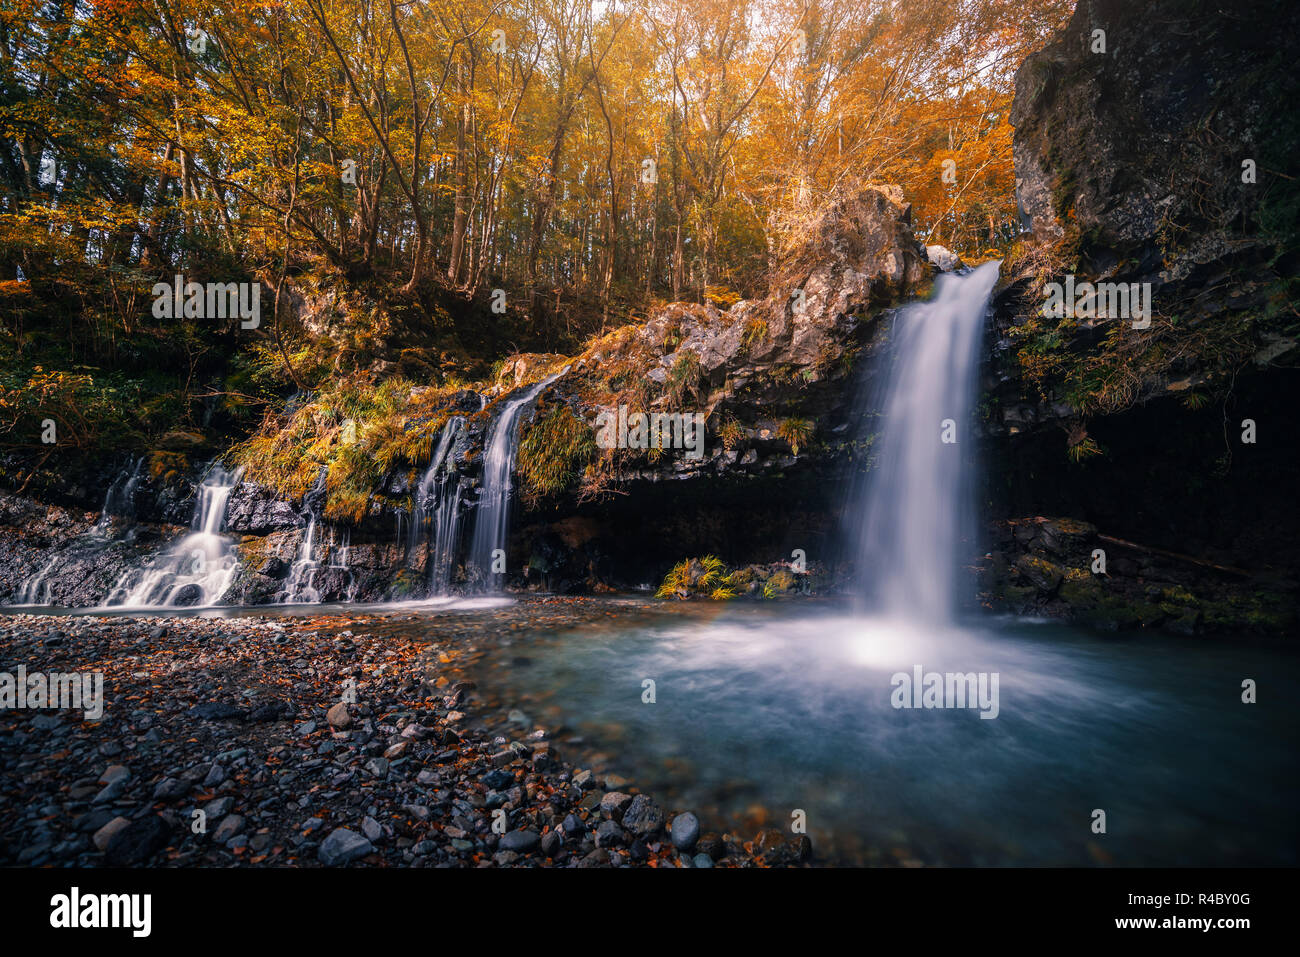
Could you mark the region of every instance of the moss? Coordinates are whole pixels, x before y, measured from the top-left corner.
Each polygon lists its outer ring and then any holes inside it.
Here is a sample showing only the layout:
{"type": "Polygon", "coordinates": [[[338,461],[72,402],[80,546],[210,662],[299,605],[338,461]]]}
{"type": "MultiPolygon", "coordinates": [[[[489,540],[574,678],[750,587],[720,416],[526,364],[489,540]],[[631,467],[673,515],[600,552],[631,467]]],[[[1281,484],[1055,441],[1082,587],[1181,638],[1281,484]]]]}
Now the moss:
{"type": "Polygon", "coordinates": [[[745,586],[755,580],[755,574],[750,568],[741,568],[733,571],[727,576],[724,582],[727,586],[734,589],[745,586]]]}
{"type": "Polygon", "coordinates": [[[1097,579],[1087,582],[1067,581],[1062,583],[1059,594],[1069,607],[1073,617],[1094,625],[1123,628],[1151,627],[1157,625],[1170,616],[1168,612],[1157,604],[1141,600],[1131,600],[1109,592],[1097,579]]]}
{"type": "Polygon", "coordinates": [[[1015,568],[1035,586],[1041,591],[1047,593],[1055,592],[1065,578],[1065,569],[1042,558],[1031,555],[1022,555],[1015,562],[1015,568]]]}
{"type": "Polygon", "coordinates": [[[1180,604],[1193,604],[1197,602],[1197,597],[1184,587],[1175,585],[1165,589],[1162,592],[1162,597],[1168,601],[1180,604]]]}
{"type": "Polygon", "coordinates": [[[557,404],[547,409],[540,408],[531,423],[527,425],[519,443],[516,468],[523,481],[521,496],[533,507],[543,498],[555,495],[571,487],[597,451],[591,427],[578,419],[566,405],[557,404]]]}
{"type": "Polygon", "coordinates": [[[1020,605],[1030,603],[1037,599],[1038,590],[1032,586],[1019,586],[1011,584],[1006,584],[1001,588],[1002,596],[1008,601],[1020,605]]]}
{"type": "Polygon", "coordinates": [[[386,475],[421,469],[429,462],[434,442],[451,413],[450,402],[465,384],[450,378],[440,386],[418,386],[399,376],[378,382],[371,374],[356,374],[323,388],[285,414],[268,416],[258,432],[229,450],[230,461],[245,466],[245,477],[268,487],[287,499],[300,500],[318,480],[324,469],[326,497],[323,512],[328,519],[355,523],[365,516],[371,498],[386,475]]]}
{"type": "Polygon", "coordinates": [[[784,570],[779,570],[769,578],[767,585],[777,592],[787,592],[792,590],[797,586],[797,581],[795,577],[791,572],[784,570]]]}
{"type": "Polygon", "coordinates": [[[171,484],[186,477],[190,470],[190,464],[188,459],[183,453],[155,450],[148,455],[147,464],[149,475],[154,479],[160,481],[164,484],[171,484]]]}
{"type": "Polygon", "coordinates": [[[1207,628],[1217,631],[1230,632],[1240,632],[1244,630],[1272,634],[1284,634],[1294,629],[1297,621],[1296,611],[1287,596],[1266,592],[1260,592],[1201,602],[1200,608],[1207,628]]]}
{"type": "Polygon", "coordinates": [[[698,354],[690,350],[685,350],[671,367],[665,386],[674,403],[680,404],[687,394],[695,394],[698,389],[700,377],[700,359],[698,354]]]}

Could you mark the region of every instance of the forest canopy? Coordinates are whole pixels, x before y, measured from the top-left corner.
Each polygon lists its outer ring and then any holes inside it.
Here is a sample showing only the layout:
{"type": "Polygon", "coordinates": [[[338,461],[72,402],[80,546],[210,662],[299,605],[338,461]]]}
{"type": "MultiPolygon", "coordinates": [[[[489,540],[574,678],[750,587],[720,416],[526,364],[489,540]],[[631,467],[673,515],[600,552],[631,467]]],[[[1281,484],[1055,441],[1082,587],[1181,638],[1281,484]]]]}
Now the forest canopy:
{"type": "Polygon", "coordinates": [[[10,446],[24,408],[63,404],[69,434],[99,405],[93,440],[208,422],[216,396],[230,409],[278,390],[310,388],[338,368],[279,301],[287,278],[301,289],[324,276],[383,285],[435,315],[450,294],[470,303],[499,288],[508,293],[519,336],[470,345],[489,364],[524,344],[552,352],[667,300],[727,301],[762,294],[773,251],[844,182],[898,183],[913,206],[916,237],[978,259],[1018,234],[1009,117],[1014,70],[1070,13],[1064,0],[608,0],[306,0],[219,4],[169,0],[7,0],[0,12],[0,361],[6,394],[0,416],[10,446]],[[149,289],[180,274],[203,281],[258,281],[267,292],[262,331],[239,338],[238,325],[156,317],[149,289]]]}

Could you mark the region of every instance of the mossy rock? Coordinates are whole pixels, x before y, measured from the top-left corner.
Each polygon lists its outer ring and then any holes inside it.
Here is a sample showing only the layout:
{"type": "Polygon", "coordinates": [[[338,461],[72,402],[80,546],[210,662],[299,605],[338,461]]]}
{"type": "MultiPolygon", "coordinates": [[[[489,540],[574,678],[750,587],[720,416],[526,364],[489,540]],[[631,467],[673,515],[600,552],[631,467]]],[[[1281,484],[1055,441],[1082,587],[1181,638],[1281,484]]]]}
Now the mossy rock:
{"type": "Polygon", "coordinates": [[[1030,555],[1023,555],[1016,560],[1014,567],[1042,593],[1046,595],[1054,594],[1061,585],[1065,575],[1064,569],[1044,559],[1030,555]]]}

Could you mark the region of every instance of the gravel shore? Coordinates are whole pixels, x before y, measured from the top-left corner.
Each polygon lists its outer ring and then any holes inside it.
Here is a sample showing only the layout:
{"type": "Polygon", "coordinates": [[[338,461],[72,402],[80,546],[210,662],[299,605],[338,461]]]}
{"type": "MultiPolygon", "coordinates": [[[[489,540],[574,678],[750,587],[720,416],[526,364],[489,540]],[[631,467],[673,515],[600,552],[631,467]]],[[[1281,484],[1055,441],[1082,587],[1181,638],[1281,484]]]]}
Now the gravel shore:
{"type": "MultiPolygon", "coordinates": [[[[665,809],[627,783],[609,792],[594,772],[566,763],[545,728],[534,727],[524,715],[485,706],[457,660],[466,634],[494,626],[518,633],[552,610],[536,603],[487,616],[431,616],[416,629],[382,617],[159,618],[18,616],[0,617],[0,674],[102,673],[104,705],[99,721],[67,709],[0,708],[0,864],[27,866],[342,866],[479,867],[502,866],[798,866],[812,857],[808,839],[773,829],[745,836],[710,831],[689,809],[665,809]]],[[[561,621],[595,613],[563,600],[552,607],[561,621]]]]}

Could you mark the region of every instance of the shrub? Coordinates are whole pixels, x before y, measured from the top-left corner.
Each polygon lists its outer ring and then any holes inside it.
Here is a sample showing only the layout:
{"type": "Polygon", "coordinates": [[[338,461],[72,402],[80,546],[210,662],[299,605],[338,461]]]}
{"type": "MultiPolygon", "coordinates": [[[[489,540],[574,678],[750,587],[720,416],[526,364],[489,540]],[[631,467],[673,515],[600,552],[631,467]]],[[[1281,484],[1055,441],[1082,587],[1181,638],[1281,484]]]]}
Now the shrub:
{"type": "Polygon", "coordinates": [[[777,431],[779,436],[790,444],[793,454],[798,456],[801,444],[806,446],[814,433],[814,426],[811,421],[800,418],[787,418],[780,423],[777,431]]]}

